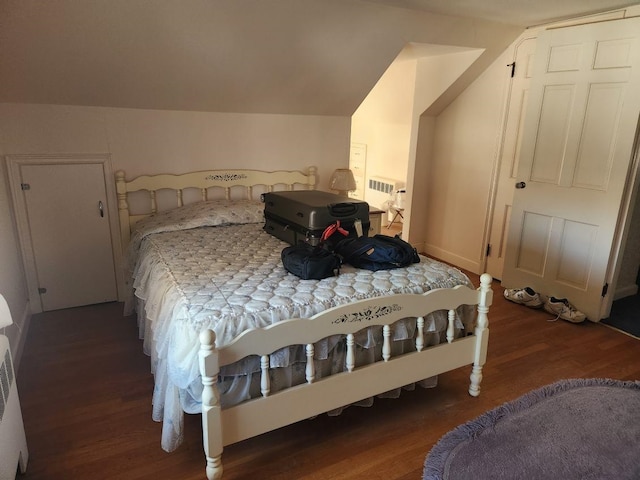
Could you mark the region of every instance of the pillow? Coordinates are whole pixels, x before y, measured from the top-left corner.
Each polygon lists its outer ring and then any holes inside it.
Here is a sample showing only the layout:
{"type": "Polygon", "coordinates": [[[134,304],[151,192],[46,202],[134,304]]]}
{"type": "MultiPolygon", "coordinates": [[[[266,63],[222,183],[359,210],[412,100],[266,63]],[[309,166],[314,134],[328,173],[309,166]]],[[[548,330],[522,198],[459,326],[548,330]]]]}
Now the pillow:
{"type": "Polygon", "coordinates": [[[232,200],[220,199],[194,203],[173,209],[155,213],[137,223],[134,227],[134,232],[143,236],[153,233],[181,230],[206,226],[214,226],[253,223],[259,223],[264,221],[264,204],[256,200],[232,200]]]}
{"type": "Polygon", "coordinates": [[[198,202],[153,214],[137,222],[133,228],[127,256],[130,269],[137,254],[143,239],[150,234],[190,229],[205,226],[218,226],[238,224],[259,223],[264,222],[264,205],[261,201],[244,199],[234,200],[219,199],[202,202],[198,202]]]}

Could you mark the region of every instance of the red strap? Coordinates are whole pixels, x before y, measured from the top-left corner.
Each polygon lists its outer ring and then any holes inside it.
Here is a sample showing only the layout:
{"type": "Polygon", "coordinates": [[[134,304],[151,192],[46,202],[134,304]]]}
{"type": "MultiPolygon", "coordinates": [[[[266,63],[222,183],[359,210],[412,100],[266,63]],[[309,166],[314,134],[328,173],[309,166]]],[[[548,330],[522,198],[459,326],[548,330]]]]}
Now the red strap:
{"type": "Polygon", "coordinates": [[[348,231],[341,227],[340,226],[340,222],[339,220],[334,224],[332,224],[327,227],[323,232],[322,236],[321,237],[321,241],[325,241],[329,238],[335,233],[338,232],[342,234],[344,236],[348,236],[348,231]]]}

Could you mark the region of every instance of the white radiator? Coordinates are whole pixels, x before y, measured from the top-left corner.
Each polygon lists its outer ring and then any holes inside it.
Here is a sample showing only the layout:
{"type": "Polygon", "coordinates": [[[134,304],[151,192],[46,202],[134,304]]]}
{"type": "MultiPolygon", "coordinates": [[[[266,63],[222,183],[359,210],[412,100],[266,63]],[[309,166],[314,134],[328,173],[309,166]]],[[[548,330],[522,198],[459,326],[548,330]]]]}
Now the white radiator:
{"type": "MultiPolygon", "coordinates": [[[[389,203],[393,198],[396,191],[404,187],[404,182],[392,179],[381,177],[370,177],[367,183],[367,186],[365,194],[365,199],[371,207],[389,211],[389,203]]],[[[386,225],[389,220],[387,217],[387,221],[382,224],[386,225]]]]}
{"type": "MultiPolygon", "coordinates": [[[[5,335],[0,335],[0,480],[11,480],[15,479],[18,467],[23,474],[27,471],[28,453],[25,433],[16,383],[16,379],[8,339],[5,335]]],[[[0,314],[10,314],[4,298],[0,295],[0,314]]]]}

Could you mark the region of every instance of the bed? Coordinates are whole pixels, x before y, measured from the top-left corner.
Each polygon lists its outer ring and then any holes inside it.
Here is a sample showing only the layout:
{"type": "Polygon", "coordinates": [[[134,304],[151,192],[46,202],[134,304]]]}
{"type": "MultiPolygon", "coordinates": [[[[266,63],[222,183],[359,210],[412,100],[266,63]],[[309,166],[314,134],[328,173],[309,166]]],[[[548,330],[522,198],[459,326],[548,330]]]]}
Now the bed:
{"type": "Polygon", "coordinates": [[[161,447],[170,452],[182,443],[184,413],[201,413],[207,478],[220,479],[223,471],[221,459],[224,446],[324,413],[338,415],[349,405],[371,405],[376,396],[398,397],[403,389],[435,386],[438,374],[471,364],[469,394],[479,395],[488,342],[488,310],[492,299],[491,276],[483,274],[477,289],[460,270],[426,257],[409,267],[373,272],[344,265],[338,276],[322,280],[301,280],[283,270],[279,254],[286,244],[263,230],[264,220],[260,194],[267,191],[316,188],[317,172],[312,166],[306,171],[215,170],[175,175],[140,176],[127,181],[124,171],[116,172],[116,186],[127,283],[125,314],[136,313],[144,350],[149,355],[154,376],[153,419],[163,422],[161,447]]]}

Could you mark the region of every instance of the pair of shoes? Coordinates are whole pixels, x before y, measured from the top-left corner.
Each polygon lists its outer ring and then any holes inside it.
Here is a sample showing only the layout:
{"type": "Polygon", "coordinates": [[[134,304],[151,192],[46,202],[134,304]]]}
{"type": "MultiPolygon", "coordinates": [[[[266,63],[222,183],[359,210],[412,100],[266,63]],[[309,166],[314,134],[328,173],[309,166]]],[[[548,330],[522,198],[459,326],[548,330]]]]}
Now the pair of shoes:
{"type": "Polygon", "coordinates": [[[540,295],[531,288],[526,286],[524,289],[504,289],[504,297],[508,300],[520,304],[524,305],[528,307],[537,309],[543,307],[544,303],[540,295]]]}
{"type": "Polygon", "coordinates": [[[559,318],[574,323],[580,323],[584,322],[586,318],[585,314],[576,309],[574,306],[569,303],[567,299],[561,299],[552,296],[548,298],[544,305],[544,310],[557,316],[550,321],[554,321],[559,318]]]}

